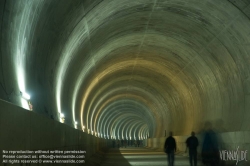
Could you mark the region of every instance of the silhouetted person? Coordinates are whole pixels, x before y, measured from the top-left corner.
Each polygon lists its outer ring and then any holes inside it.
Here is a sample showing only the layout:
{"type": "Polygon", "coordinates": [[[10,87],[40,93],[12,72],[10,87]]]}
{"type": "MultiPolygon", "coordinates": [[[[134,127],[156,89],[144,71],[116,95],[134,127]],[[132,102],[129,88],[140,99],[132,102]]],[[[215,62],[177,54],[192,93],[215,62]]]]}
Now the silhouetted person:
{"type": "Polygon", "coordinates": [[[113,148],[115,148],[115,140],[112,140],[113,148]]]}
{"type": "Polygon", "coordinates": [[[168,162],[169,166],[173,166],[174,164],[174,152],[176,152],[176,142],[174,138],[172,137],[173,133],[171,132],[170,131],[170,136],[166,139],[164,147],[166,154],[167,152],[168,158],[168,162]]]}
{"type": "Polygon", "coordinates": [[[124,143],[125,149],[127,146],[127,140],[125,138],[124,143]]]}
{"type": "Polygon", "coordinates": [[[117,140],[117,148],[120,148],[120,140],[117,140]]]}
{"type": "Polygon", "coordinates": [[[122,138],[121,143],[121,147],[125,146],[124,145],[124,140],[122,138]]]}
{"type": "Polygon", "coordinates": [[[195,138],[195,133],[193,132],[192,131],[191,135],[186,141],[187,148],[189,149],[189,155],[190,165],[193,166],[193,160],[194,162],[194,166],[197,166],[197,147],[199,143],[198,144],[198,140],[196,136],[195,138]]]}
{"type": "Polygon", "coordinates": [[[201,155],[202,157],[202,162],[207,166],[218,166],[220,162],[220,157],[217,137],[215,132],[212,129],[212,124],[210,122],[206,122],[205,125],[205,130],[204,135],[201,155]]]}
{"type": "Polygon", "coordinates": [[[137,143],[137,147],[141,146],[140,145],[140,140],[137,140],[136,143],[137,143]]]}

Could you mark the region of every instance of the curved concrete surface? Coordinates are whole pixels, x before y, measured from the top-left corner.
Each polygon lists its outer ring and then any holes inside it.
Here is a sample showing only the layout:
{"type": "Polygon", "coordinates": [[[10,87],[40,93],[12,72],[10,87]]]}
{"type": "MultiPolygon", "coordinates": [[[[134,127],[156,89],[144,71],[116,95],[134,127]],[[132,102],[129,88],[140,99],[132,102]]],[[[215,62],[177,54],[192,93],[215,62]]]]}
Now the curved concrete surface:
{"type": "Polygon", "coordinates": [[[171,130],[177,135],[187,135],[193,130],[197,132],[201,130],[205,120],[215,122],[222,119],[225,131],[244,131],[250,129],[250,29],[250,0],[244,0],[138,0],[134,1],[128,0],[110,0],[106,1],[98,0],[76,0],[72,1],[64,0],[1,0],[0,5],[1,50],[0,55],[1,65],[0,80],[1,84],[0,97],[5,100],[28,109],[28,102],[20,96],[20,91],[29,94],[34,111],[63,122],[62,114],[64,114],[66,124],[102,138],[130,139],[144,139],[148,137],[162,137],[171,130]]]}

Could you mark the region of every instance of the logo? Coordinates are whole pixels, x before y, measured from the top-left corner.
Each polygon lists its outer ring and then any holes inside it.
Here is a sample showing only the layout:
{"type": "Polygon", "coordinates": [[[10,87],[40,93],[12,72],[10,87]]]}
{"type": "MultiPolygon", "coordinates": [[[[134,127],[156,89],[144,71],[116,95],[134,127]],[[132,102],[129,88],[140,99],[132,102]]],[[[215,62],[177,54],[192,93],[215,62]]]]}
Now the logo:
{"type": "Polygon", "coordinates": [[[230,160],[232,161],[236,161],[236,165],[239,163],[237,162],[243,161],[247,161],[246,156],[247,158],[247,150],[243,151],[239,151],[239,145],[236,150],[231,150],[233,151],[227,150],[221,150],[220,152],[220,156],[221,160],[226,161],[230,160]]]}

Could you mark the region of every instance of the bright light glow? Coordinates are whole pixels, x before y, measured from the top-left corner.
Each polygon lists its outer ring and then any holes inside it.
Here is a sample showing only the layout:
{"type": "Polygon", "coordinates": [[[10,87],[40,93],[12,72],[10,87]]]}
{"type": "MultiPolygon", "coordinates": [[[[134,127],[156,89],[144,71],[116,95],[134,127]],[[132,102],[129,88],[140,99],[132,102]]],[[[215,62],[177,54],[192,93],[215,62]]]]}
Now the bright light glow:
{"type": "MultiPolygon", "coordinates": [[[[42,2],[38,0],[33,0],[35,1],[25,1],[23,4],[19,3],[22,7],[18,14],[13,17],[12,23],[14,26],[10,30],[12,33],[13,42],[11,44],[10,42],[11,48],[9,49],[13,50],[13,54],[9,56],[14,57],[14,63],[15,68],[18,87],[20,91],[25,92],[25,74],[26,64],[27,56],[26,58],[28,48],[27,41],[30,41],[30,34],[33,34],[35,28],[32,28],[37,22],[43,7],[43,2],[42,2]]],[[[23,100],[25,99],[23,98],[20,99],[20,104],[21,104],[23,108],[27,109],[27,107],[30,111],[27,101],[23,100]]]]}
{"type": "Polygon", "coordinates": [[[63,123],[65,122],[65,117],[63,113],[60,113],[60,122],[63,123]]]}
{"type": "Polygon", "coordinates": [[[65,117],[63,113],[60,113],[60,118],[64,118],[65,117]]]}
{"type": "Polygon", "coordinates": [[[24,92],[20,92],[23,98],[27,100],[30,100],[30,95],[24,92]]]}
{"type": "Polygon", "coordinates": [[[83,132],[85,132],[85,126],[82,127],[83,132]]]}
{"type": "Polygon", "coordinates": [[[75,127],[77,130],[77,124],[78,124],[76,120],[75,122],[75,127]]]}
{"type": "Polygon", "coordinates": [[[27,100],[26,100],[23,98],[21,98],[21,103],[24,109],[30,110],[27,100]]]}

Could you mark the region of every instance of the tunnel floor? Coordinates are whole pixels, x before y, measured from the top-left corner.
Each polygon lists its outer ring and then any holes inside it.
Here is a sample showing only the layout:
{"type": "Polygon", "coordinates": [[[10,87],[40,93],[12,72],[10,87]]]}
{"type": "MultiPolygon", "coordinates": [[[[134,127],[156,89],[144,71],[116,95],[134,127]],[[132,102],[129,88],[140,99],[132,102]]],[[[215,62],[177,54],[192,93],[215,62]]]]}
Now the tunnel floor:
{"type": "MultiPolygon", "coordinates": [[[[155,150],[142,147],[128,147],[126,148],[119,148],[121,149],[116,148],[110,149],[107,153],[105,157],[105,159],[102,163],[101,166],[118,166],[116,165],[123,166],[131,166],[129,165],[135,166],[133,165],[140,166],[157,166],[168,165],[167,161],[167,157],[165,153],[155,150]]],[[[186,154],[182,153],[177,153],[175,156],[175,166],[189,166],[189,162],[188,157],[186,154]]],[[[198,160],[198,166],[199,166],[203,165],[198,160]]]]}

